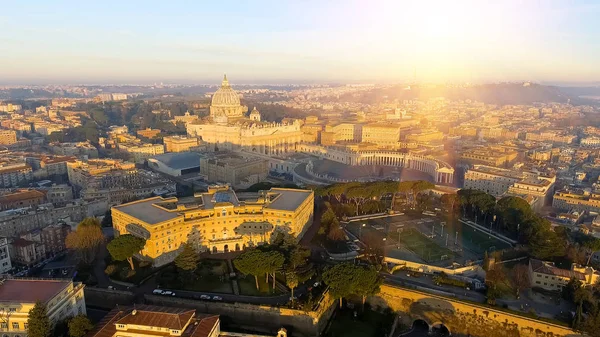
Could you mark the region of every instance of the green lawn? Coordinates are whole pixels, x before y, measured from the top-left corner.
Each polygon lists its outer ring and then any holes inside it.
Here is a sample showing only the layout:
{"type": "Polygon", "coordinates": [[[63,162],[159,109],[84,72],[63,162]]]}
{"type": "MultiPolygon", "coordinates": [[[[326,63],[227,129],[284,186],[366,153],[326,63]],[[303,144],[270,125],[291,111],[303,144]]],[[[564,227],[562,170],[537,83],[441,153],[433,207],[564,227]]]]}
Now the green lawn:
{"type": "Polygon", "coordinates": [[[402,232],[400,236],[400,240],[404,246],[405,246],[424,260],[428,262],[442,261],[443,260],[453,258],[454,253],[448,249],[441,247],[431,240],[416,230],[411,228],[402,232]]]}
{"type": "Polygon", "coordinates": [[[378,337],[387,335],[393,321],[393,316],[388,316],[378,312],[366,309],[364,313],[360,313],[360,307],[355,309],[358,313],[357,317],[355,318],[352,310],[344,310],[338,311],[329,328],[325,335],[327,337],[378,337]]]}
{"type": "Polygon", "coordinates": [[[244,276],[240,274],[240,277],[238,277],[238,283],[241,295],[254,296],[270,296],[279,295],[282,293],[277,288],[277,286],[273,292],[272,285],[272,278],[269,278],[270,281],[268,285],[265,281],[265,275],[258,277],[259,289],[261,290],[256,289],[256,285],[254,276],[250,275],[244,276]]]}

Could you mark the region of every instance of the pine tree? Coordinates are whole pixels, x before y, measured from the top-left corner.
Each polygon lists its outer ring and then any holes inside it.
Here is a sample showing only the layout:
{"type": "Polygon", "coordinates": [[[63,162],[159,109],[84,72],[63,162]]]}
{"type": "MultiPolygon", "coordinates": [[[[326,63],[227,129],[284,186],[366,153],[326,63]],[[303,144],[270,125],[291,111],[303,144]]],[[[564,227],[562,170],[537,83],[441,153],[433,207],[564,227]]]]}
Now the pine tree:
{"type": "Polygon", "coordinates": [[[37,301],[33,308],[29,311],[28,324],[28,337],[50,337],[51,333],[51,326],[46,307],[41,301],[37,301]]]}
{"type": "Polygon", "coordinates": [[[174,262],[177,267],[183,270],[188,271],[192,271],[196,270],[199,261],[199,257],[197,253],[190,243],[186,243],[183,248],[182,252],[175,258],[174,262]]]}

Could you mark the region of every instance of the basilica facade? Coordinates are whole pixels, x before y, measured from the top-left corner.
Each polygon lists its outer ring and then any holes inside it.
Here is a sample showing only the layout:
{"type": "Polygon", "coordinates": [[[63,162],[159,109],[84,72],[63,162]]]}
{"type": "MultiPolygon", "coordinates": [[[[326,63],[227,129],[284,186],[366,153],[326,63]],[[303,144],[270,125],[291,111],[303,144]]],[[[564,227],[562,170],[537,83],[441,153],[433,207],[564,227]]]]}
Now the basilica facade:
{"type": "Polygon", "coordinates": [[[241,150],[266,155],[279,155],[296,151],[296,147],[302,140],[301,122],[297,120],[289,122],[276,123],[262,121],[260,112],[255,109],[247,116],[248,107],[241,105],[239,95],[231,87],[225,76],[221,86],[213,95],[210,108],[210,117],[186,124],[188,136],[201,138],[202,142],[208,145],[208,150],[219,151],[227,150],[232,151],[241,150]]]}

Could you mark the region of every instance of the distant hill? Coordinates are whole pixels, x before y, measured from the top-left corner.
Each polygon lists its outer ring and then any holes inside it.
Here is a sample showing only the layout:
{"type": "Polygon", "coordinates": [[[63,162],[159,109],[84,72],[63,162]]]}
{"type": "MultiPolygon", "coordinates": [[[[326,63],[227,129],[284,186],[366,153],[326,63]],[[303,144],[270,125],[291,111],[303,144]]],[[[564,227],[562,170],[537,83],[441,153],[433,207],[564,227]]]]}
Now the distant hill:
{"type": "Polygon", "coordinates": [[[570,100],[574,104],[586,104],[591,102],[577,97],[578,91],[571,88],[566,88],[551,86],[547,86],[536,84],[524,85],[521,83],[503,83],[501,84],[492,84],[478,85],[466,87],[453,87],[441,86],[433,87],[416,85],[409,88],[408,90],[406,86],[397,86],[382,90],[376,90],[356,95],[357,94],[344,95],[340,100],[348,99],[359,102],[371,102],[380,101],[385,95],[390,99],[418,99],[425,100],[438,97],[443,97],[450,100],[464,100],[468,99],[483,102],[490,104],[531,104],[537,102],[554,102],[565,103],[570,100]]]}

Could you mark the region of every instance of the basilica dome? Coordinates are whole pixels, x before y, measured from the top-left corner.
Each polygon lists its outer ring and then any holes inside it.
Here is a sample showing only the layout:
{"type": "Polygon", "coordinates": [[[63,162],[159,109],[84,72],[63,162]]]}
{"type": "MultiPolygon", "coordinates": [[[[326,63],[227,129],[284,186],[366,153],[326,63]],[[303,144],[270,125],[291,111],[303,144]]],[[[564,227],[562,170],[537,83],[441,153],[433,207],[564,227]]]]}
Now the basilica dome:
{"type": "Polygon", "coordinates": [[[233,90],[229,84],[229,83],[225,74],[221,87],[213,95],[212,99],[211,106],[216,107],[237,107],[241,105],[240,99],[236,91],[233,90]]]}

